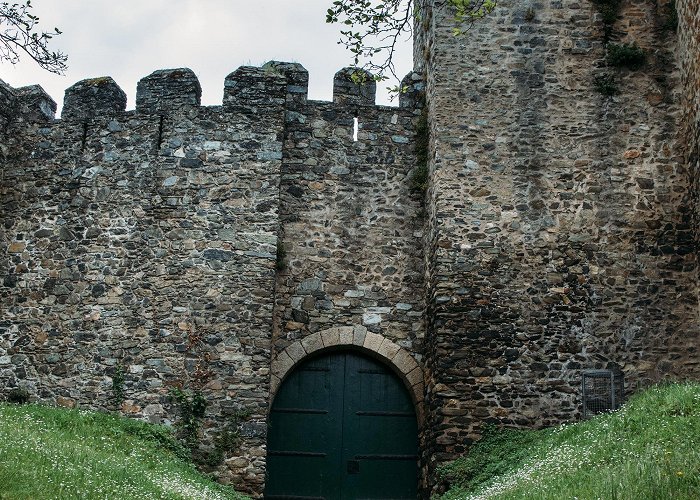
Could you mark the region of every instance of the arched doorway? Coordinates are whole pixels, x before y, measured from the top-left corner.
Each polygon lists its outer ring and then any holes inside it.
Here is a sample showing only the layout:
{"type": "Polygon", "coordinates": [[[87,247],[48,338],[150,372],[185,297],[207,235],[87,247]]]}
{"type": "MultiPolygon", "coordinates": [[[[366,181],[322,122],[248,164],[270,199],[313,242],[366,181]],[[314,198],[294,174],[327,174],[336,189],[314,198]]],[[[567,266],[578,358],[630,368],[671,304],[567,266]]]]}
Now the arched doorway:
{"type": "Polygon", "coordinates": [[[269,418],[267,472],[265,499],[325,499],[329,500],[376,499],[415,499],[417,494],[418,472],[418,442],[417,421],[411,397],[399,377],[385,365],[355,351],[331,352],[302,361],[283,382],[274,401],[269,418]]]}

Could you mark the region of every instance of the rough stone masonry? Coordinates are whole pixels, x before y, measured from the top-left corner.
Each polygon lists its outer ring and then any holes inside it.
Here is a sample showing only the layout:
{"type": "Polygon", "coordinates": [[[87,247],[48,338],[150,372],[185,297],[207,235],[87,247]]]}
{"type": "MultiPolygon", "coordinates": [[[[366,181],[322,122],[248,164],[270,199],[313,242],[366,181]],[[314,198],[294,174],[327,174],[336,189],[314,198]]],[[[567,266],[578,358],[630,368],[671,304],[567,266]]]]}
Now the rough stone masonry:
{"type": "Polygon", "coordinates": [[[609,50],[603,20],[595,5],[584,1],[523,2],[503,0],[491,15],[474,25],[465,37],[454,37],[450,11],[436,9],[426,18],[421,51],[427,73],[427,98],[431,130],[431,160],[426,249],[428,302],[426,342],[430,423],[428,462],[432,466],[465,452],[485,421],[520,426],[544,426],[571,419],[580,409],[581,370],[603,368],[624,372],[628,391],[667,377],[697,377],[700,373],[698,350],[697,226],[698,65],[698,1],[676,2],[680,19],[677,32],[669,28],[673,3],[624,2],[611,30],[610,44],[636,43],[646,54],[646,65],[636,70],[614,67],[605,56],[609,50]],[[599,75],[611,75],[618,87],[618,94],[607,97],[594,89],[599,75]]]}
{"type": "Polygon", "coordinates": [[[208,445],[230,416],[247,409],[241,447],[218,472],[245,492],[260,493],[264,478],[266,419],[270,402],[271,358],[294,341],[333,327],[358,325],[368,334],[387,335],[418,361],[422,354],[423,326],[421,199],[409,190],[408,176],[412,168],[413,109],[374,107],[374,85],[356,85],[349,70],[338,72],[333,103],[306,101],[308,74],[299,64],[272,63],[264,68],[240,68],[226,78],[222,107],[200,107],[200,85],[188,69],[160,70],[139,81],[135,111],[125,111],[126,95],[110,77],[85,80],[67,89],[61,121],[52,119],[55,103],[38,88],[18,89],[1,86],[4,104],[2,184],[2,315],[0,319],[0,378],[4,391],[17,387],[28,389],[33,398],[63,405],[111,409],[156,422],[173,423],[178,413],[167,393],[171,387],[201,391],[209,401],[203,443],[208,445]],[[114,401],[113,379],[122,371],[124,401],[114,401]],[[359,117],[359,141],[353,141],[354,117],[359,117]]]}
{"type": "Polygon", "coordinates": [[[190,69],[159,70],[139,81],[135,111],[126,111],[126,95],[109,76],[81,81],[67,90],[61,120],[54,119],[56,103],[37,86],[15,89],[0,83],[0,395],[18,387],[28,390],[33,401],[110,410],[169,425],[179,418],[169,388],[201,392],[208,401],[200,451],[211,450],[216,434],[245,409],[249,416],[235,421],[243,439],[212,471],[244,492],[261,495],[265,478],[267,410],[283,378],[304,357],[329,349],[357,348],[384,361],[401,376],[415,403],[420,427],[422,492],[436,487],[435,467],[464,453],[486,423],[538,427],[575,419],[581,414],[581,371],[603,367],[624,373],[627,392],[665,377],[698,377],[698,155],[700,15],[697,1],[677,1],[678,30],[667,28],[668,4],[624,1],[609,42],[638,44],[648,56],[645,66],[635,71],[615,68],[607,62],[604,22],[593,3],[564,0],[525,2],[506,0],[462,37],[452,35],[452,12],[437,7],[423,17],[416,43],[416,72],[408,76],[400,107],[374,106],[374,82],[346,68],[335,75],[333,103],[307,100],[308,74],[300,64],[272,62],[262,68],[242,67],[225,77],[222,106],[200,106],[200,85],[190,69]],[[420,126],[425,113],[429,131],[427,192],[415,190],[420,126]],[[620,91],[611,97],[596,92],[594,82],[600,74],[613,75],[620,91]]]}

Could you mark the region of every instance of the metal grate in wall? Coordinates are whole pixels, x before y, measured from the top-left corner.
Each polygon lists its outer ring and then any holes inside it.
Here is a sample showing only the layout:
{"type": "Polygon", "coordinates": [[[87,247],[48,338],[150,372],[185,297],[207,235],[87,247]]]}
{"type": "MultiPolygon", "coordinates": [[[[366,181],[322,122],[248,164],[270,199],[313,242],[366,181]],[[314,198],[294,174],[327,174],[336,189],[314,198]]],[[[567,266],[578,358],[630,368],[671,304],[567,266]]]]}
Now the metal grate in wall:
{"type": "Polygon", "coordinates": [[[600,413],[616,410],[622,405],[624,397],[624,375],[620,372],[617,373],[612,370],[585,370],[582,375],[583,418],[587,418],[600,413]]]}

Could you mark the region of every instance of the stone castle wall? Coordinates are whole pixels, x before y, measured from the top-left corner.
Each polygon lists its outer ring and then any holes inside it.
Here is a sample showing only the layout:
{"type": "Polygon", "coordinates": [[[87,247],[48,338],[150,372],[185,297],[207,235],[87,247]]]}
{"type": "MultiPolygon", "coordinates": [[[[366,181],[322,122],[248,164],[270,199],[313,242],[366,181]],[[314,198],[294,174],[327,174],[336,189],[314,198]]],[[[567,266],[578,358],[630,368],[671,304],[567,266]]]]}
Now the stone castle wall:
{"type": "MultiPolygon", "coordinates": [[[[542,427],[579,416],[581,370],[611,368],[625,373],[627,392],[664,377],[700,376],[698,361],[698,306],[691,181],[684,155],[679,67],[697,63],[697,47],[677,60],[677,36],[664,28],[663,8],[644,3],[624,4],[613,30],[612,42],[637,42],[647,52],[647,65],[636,71],[608,67],[601,17],[590,2],[533,2],[499,1],[496,10],[461,36],[454,36],[452,12],[434,8],[426,40],[427,90],[432,149],[427,252],[429,286],[427,352],[430,379],[427,397],[432,418],[431,459],[435,465],[465,452],[484,423],[542,427]],[[594,78],[600,74],[613,74],[620,92],[610,98],[595,91],[594,78]]],[[[682,35],[696,40],[697,30],[682,35]]]]}
{"type": "Polygon", "coordinates": [[[125,111],[126,96],[109,77],[81,81],[66,91],[62,120],[54,120],[55,104],[37,85],[14,90],[0,81],[0,391],[23,386],[36,399],[62,405],[110,409],[155,422],[174,423],[178,411],[168,394],[172,386],[203,392],[209,402],[202,438],[204,448],[241,408],[252,412],[240,426],[243,442],[215,472],[244,491],[261,494],[264,480],[267,411],[277,389],[294,364],[309,355],[328,349],[357,348],[390,364],[405,383],[415,402],[420,428],[423,492],[435,484],[434,467],[467,451],[485,423],[541,428],[580,416],[582,370],[606,368],[624,372],[627,392],[666,377],[700,377],[697,263],[700,122],[697,2],[678,0],[679,35],[666,28],[667,4],[625,3],[611,34],[612,42],[637,42],[647,53],[647,64],[637,71],[609,67],[601,17],[589,2],[526,3],[502,0],[493,14],[473,26],[465,36],[455,37],[449,10],[426,9],[420,21],[415,53],[422,76],[411,74],[399,107],[374,106],[374,80],[359,82],[351,69],[336,74],[333,103],[307,100],[308,73],[298,64],[272,62],[262,68],[242,67],[225,78],[222,106],[200,107],[200,87],[191,70],[160,70],[139,81],[135,111],[125,111]],[[417,160],[417,123],[426,112],[430,131],[430,178],[427,193],[410,189],[417,160]],[[614,97],[596,93],[594,79],[611,74],[620,90],[614,97]],[[114,383],[123,371],[125,399],[116,402],[114,383]]]}
{"type": "Polygon", "coordinates": [[[8,124],[14,113],[14,105],[16,100],[16,96],[14,90],[3,82],[0,80],[0,126],[4,130],[8,124]]]}
{"type": "MultiPolygon", "coordinates": [[[[700,63],[699,55],[700,53],[700,9],[696,3],[691,0],[677,1],[679,32],[678,58],[681,70],[681,99],[683,112],[682,121],[683,131],[686,147],[684,151],[686,160],[692,180],[692,198],[694,202],[695,227],[700,227],[700,63]]],[[[700,236],[700,232],[697,232],[696,239],[700,236]]]]}
{"type": "Polygon", "coordinates": [[[0,356],[0,385],[6,389],[22,386],[35,398],[61,405],[111,409],[156,422],[173,423],[178,411],[168,394],[171,386],[200,391],[209,401],[203,439],[205,446],[239,409],[252,412],[242,426],[243,443],[217,474],[243,491],[263,491],[267,410],[271,401],[270,376],[272,354],[292,341],[334,326],[354,325],[391,338],[419,361],[423,337],[422,256],[418,198],[409,192],[408,176],[412,168],[413,112],[409,109],[375,107],[373,90],[354,84],[347,70],[336,76],[335,103],[309,102],[306,98],[308,75],[300,65],[275,63],[263,68],[241,68],[226,78],[222,107],[200,107],[200,87],[191,70],[157,71],[139,82],[135,111],[125,111],[125,95],[110,78],[86,79],[67,90],[62,120],[16,113],[7,125],[2,181],[0,356]],[[113,379],[123,369],[125,401],[114,402],[113,379]],[[353,141],[354,115],[361,116],[359,138],[353,141]]]}
{"type": "MultiPolygon", "coordinates": [[[[122,412],[156,422],[171,422],[177,417],[167,395],[170,386],[201,390],[209,402],[207,425],[213,430],[237,409],[248,408],[253,414],[246,424],[243,454],[250,458],[235,471],[263,482],[257,471],[264,470],[265,422],[269,396],[269,344],[271,338],[275,257],[278,222],[278,198],[284,117],[284,88],[282,79],[255,75],[265,90],[278,91],[278,99],[248,111],[246,101],[217,108],[199,108],[199,84],[188,69],[155,73],[141,82],[137,111],[124,112],[125,96],[110,78],[83,81],[67,91],[63,119],[14,128],[12,152],[2,170],[2,289],[0,385],[7,388],[23,386],[39,399],[63,405],[114,409],[112,377],[123,368],[125,400],[119,405],[122,412]]],[[[254,85],[235,72],[227,81],[254,85]]]]}

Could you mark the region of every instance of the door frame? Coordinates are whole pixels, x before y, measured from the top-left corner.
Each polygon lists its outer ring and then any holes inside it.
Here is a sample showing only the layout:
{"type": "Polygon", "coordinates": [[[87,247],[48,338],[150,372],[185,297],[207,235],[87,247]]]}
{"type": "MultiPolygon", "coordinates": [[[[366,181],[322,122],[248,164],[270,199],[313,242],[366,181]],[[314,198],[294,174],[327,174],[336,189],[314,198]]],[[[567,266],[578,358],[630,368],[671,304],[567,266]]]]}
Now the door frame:
{"type": "MultiPolygon", "coordinates": [[[[410,390],[405,381],[400,377],[396,380],[397,375],[395,366],[389,363],[381,356],[373,355],[372,352],[360,346],[352,344],[340,344],[318,349],[311,354],[305,356],[290,369],[288,371],[285,378],[277,389],[281,388],[286,379],[290,376],[305,363],[332,355],[354,354],[356,360],[363,358],[368,361],[375,361],[371,366],[383,365],[383,373],[390,372],[393,376],[394,381],[393,384],[394,390],[403,392],[404,403],[403,404],[406,409],[406,393],[410,399],[410,404],[413,408],[413,430],[410,434],[415,436],[417,440],[417,457],[418,461],[415,479],[417,481],[416,485],[418,493],[418,498],[425,498],[424,492],[427,491],[425,481],[427,470],[423,465],[425,463],[424,446],[424,430],[418,420],[417,409],[410,390]]],[[[270,424],[273,413],[272,408],[280,390],[276,390],[270,401],[270,410],[268,413],[268,424],[270,424]]],[[[264,488],[267,493],[267,483],[269,471],[266,471],[264,488]]],[[[297,408],[293,403],[289,408],[284,408],[284,413],[288,413],[292,407],[297,408]]],[[[354,457],[357,458],[370,458],[371,455],[366,456],[361,454],[354,457]]],[[[343,421],[347,424],[346,418],[347,414],[343,413],[343,421]]],[[[343,368],[342,375],[347,376],[346,368],[343,368]]],[[[308,371],[329,371],[327,370],[312,369],[308,371]]],[[[347,392],[349,386],[346,385],[342,392],[347,392]]],[[[267,445],[270,446],[270,436],[267,437],[267,445]]],[[[370,370],[364,373],[381,373],[370,370]]],[[[343,379],[343,383],[347,385],[347,380],[343,379]]],[[[290,400],[286,399],[287,407],[290,400]]],[[[348,425],[341,425],[342,429],[348,425]]],[[[384,457],[384,455],[377,455],[377,457],[384,457]]],[[[305,406],[299,406],[299,408],[305,408],[305,406]]],[[[363,371],[361,369],[356,375],[363,371]]],[[[341,404],[340,408],[346,405],[341,404]]],[[[346,366],[344,361],[342,366],[346,366]]],[[[355,410],[351,410],[353,415],[355,410]]]]}
{"type": "Polygon", "coordinates": [[[427,416],[425,404],[425,394],[426,380],[424,370],[411,353],[388,338],[368,331],[363,325],[334,327],[314,333],[293,342],[284,349],[272,354],[270,375],[270,390],[268,404],[268,424],[272,405],[282,383],[303,360],[334,351],[354,351],[379,361],[392,370],[403,383],[410,396],[414,406],[417,424],[419,457],[418,470],[418,491],[421,498],[428,494],[428,469],[426,451],[427,441],[427,416]]]}
{"type": "Polygon", "coordinates": [[[410,395],[415,409],[418,426],[419,438],[423,435],[425,423],[424,395],[425,389],[425,375],[423,369],[409,352],[384,336],[370,332],[362,325],[335,327],[312,334],[294,342],[274,356],[271,362],[271,371],[269,409],[271,408],[275,397],[282,383],[299,363],[310,356],[333,350],[354,350],[376,359],[384,364],[397,374],[404,384],[410,395]]]}

